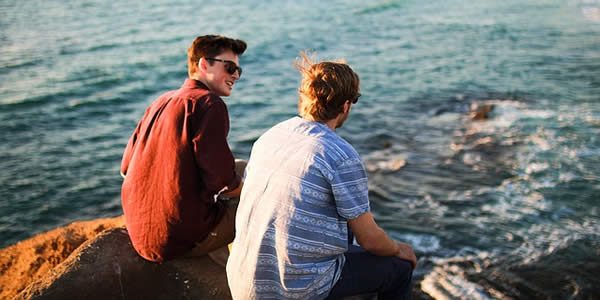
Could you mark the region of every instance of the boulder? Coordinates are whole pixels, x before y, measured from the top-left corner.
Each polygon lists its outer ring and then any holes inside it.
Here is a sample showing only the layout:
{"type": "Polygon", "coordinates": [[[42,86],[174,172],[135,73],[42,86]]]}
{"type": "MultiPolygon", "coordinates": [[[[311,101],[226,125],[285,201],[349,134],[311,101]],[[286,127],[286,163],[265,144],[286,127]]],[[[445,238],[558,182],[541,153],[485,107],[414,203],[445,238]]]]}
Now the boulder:
{"type": "Polygon", "coordinates": [[[61,263],[76,249],[83,243],[90,239],[94,238],[101,232],[107,229],[123,226],[123,216],[112,218],[103,218],[90,221],[79,221],[37,235],[0,250],[0,299],[12,299],[32,282],[42,278],[55,267],[61,263]]]}
{"type": "Polygon", "coordinates": [[[83,245],[66,260],[42,278],[34,282],[26,288],[18,295],[16,299],[84,299],[88,300],[99,299],[227,299],[231,298],[227,284],[226,274],[224,268],[213,262],[208,256],[192,258],[180,258],[159,264],[146,261],[137,255],[124,228],[114,228],[105,231],[83,245]]]}

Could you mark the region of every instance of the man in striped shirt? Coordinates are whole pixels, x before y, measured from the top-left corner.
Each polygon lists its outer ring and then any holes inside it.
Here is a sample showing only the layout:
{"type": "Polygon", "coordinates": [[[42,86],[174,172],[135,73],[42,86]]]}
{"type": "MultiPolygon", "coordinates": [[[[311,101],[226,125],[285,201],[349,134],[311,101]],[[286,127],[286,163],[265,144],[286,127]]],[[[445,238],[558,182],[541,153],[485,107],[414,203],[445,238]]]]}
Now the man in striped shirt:
{"type": "Polygon", "coordinates": [[[236,235],[227,265],[228,282],[234,299],[313,299],[336,298],[367,293],[378,293],[379,299],[394,299],[411,298],[410,283],[416,261],[415,254],[409,245],[393,241],[374,221],[369,205],[367,176],[359,156],[353,147],[334,132],[347,120],[352,106],[356,104],[360,95],[358,75],[346,64],[335,62],[313,63],[305,54],[297,66],[303,77],[299,93],[299,110],[300,116],[281,122],[262,135],[254,144],[246,171],[245,183],[236,217],[236,235]],[[360,247],[353,244],[349,237],[353,233],[360,247]]]}

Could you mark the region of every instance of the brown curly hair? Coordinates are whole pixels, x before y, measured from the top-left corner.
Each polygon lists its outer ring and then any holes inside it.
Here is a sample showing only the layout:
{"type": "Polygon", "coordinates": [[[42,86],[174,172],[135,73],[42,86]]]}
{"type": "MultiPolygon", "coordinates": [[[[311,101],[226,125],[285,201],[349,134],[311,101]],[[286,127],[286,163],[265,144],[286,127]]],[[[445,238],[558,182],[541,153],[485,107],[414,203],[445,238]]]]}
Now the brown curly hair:
{"type": "Polygon", "coordinates": [[[351,101],[359,96],[359,76],[343,61],[326,61],[314,63],[312,58],[310,58],[306,52],[300,52],[300,58],[295,65],[302,75],[302,79],[299,90],[298,110],[300,115],[304,118],[320,122],[327,121],[336,118],[343,110],[345,101],[351,101]]]}

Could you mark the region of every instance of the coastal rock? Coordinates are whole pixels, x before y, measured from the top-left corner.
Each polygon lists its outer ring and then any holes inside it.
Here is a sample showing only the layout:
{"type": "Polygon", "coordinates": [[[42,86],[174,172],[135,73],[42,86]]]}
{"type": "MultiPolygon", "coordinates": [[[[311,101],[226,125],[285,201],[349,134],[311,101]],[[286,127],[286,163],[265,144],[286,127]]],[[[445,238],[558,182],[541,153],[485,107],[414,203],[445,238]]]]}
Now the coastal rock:
{"type": "Polygon", "coordinates": [[[421,282],[421,287],[425,293],[436,299],[483,299],[487,298],[500,299],[597,299],[599,294],[600,278],[596,275],[600,273],[600,240],[592,238],[584,237],[564,244],[550,251],[533,256],[524,261],[512,255],[496,257],[487,253],[451,258],[434,268],[421,282]]]}
{"type": "Polygon", "coordinates": [[[595,299],[599,296],[600,278],[600,243],[597,239],[587,238],[577,239],[526,263],[511,263],[509,258],[489,266],[480,272],[470,274],[470,280],[477,282],[488,291],[496,290],[502,292],[502,298],[525,299],[595,299]]]}
{"type": "Polygon", "coordinates": [[[123,226],[123,217],[119,216],[114,218],[103,218],[90,221],[80,221],[43,233],[0,250],[0,299],[12,299],[32,282],[41,279],[55,267],[61,263],[76,249],[84,242],[95,237],[101,232],[107,229],[123,226]]]}
{"type": "Polygon", "coordinates": [[[146,261],[137,255],[124,228],[114,228],[103,232],[94,239],[89,241],[84,244],[66,260],[43,278],[34,282],[18,295],[17,299],[130,299],[227,299],[231,298],[224,269],[215,263],[207,256],[195,258],[181,258],[160,264],[153,263],[146,261]]]}
{"type": "Polygon", "coordinates": [[[483,103],[473,102],[470,106],[469,117],[473,120],[485,120],[490,118],[490,114],[493,110],[494,108],[494,104],[490,102],[491,103],[483,103]]]}
{"type": "MultiPolygon", "coordinates": [[[[149,262],[141,258],[133,248],[124,225],[122,217],[113,218],[74,223],[36,236],[4,249],[0,250],[0,299],[187,299],[231,299],[224,267],[216,263],[209,256],[179,258],[160,264],[149,262]]],[[[430,299],[417,287],[413,290],[415,299],[430,299]]],[[[348,300],[373,299],[373,294],[345,298],[348,300]]]]}

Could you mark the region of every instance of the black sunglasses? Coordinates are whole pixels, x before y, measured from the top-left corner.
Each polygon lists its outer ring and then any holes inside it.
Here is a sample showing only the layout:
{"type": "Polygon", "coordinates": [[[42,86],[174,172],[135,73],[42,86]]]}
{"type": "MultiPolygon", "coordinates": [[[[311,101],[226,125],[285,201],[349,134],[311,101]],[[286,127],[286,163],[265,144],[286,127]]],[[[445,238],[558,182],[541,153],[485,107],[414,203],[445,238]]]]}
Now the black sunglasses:
{"type": "Polygon", "coordinates": [[[358,93],[356,97],[355,98],[351,100],[352,104],[356,104],[358,101],[361,95],[361,93],[358,93]]]}
{"type": "Polygon", "coordinates": [[[237,70],[238,72],[238,74],[241,78],[242,72],[242,68],[238,66],[237,65],[236,63],[230,60],[225,60],[214,58],[205,57],[206,60],[211,61],[215,61],[224,63],[225,67],[225,70],[231,75],[233,75],[237,70]]]}

